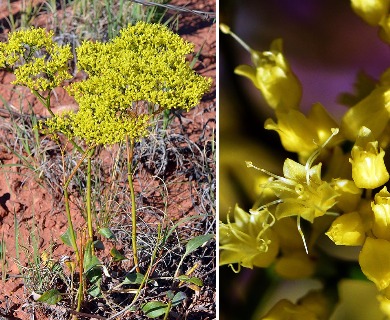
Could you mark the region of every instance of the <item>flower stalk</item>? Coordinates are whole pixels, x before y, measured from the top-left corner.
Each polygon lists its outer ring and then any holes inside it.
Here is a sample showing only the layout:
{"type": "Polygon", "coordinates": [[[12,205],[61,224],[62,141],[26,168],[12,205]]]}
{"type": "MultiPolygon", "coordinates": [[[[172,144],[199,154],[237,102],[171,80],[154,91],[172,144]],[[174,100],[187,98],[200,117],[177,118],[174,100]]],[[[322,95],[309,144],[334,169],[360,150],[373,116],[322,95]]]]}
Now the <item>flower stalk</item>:
{"type": "Polygon", "coordinates": [[[137,225],[136,221],[137,217],[136,210],[136,200],[133,179],[133,174],[134,168],[132,168],[133,157],[134,151],[134,140],[127,137],[126,139],[127,159],[127,171],[129,187],[131,199],[131,209],[132,231],[132,237],[133,259],[134,265],[136,268],[137,272],[140,272],[138,261],[137,238],[137,225]]]}

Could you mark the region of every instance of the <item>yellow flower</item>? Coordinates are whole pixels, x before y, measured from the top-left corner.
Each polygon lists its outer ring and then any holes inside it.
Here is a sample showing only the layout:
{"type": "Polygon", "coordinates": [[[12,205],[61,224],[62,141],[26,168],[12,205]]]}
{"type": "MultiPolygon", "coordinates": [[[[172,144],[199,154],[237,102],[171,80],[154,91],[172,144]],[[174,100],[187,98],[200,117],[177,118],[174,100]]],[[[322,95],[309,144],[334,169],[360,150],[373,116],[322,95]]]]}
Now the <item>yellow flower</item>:
{"type": "Polygon", "coordinates": [[[109,145],[122,141],[127,137],[138,140],[148,134],[148,126],[153,115],[167,109],[176,108],[189,109],[197,104],[205,92],[209,90],[212,81],[195,73],[186,61],[185,55],[191,53],[194,46],[186,41],[163,25],[140,22],[122,30],[120,36],[106,43],[85,41],[77,50],[78,62],[78,67],[88,73],[89,77],[84,81],[73,83],[68,90],[79,105],[79,109],[77,113],[72,112],[60,115],[46,121],[49,133],[60,131],[70,138],[80,137],[88,144],[96,144],[109,145]]]}
{"type": "Polygon", "coordinates": [[[363,127],[359,130],[359,134],[351,153],[352,158],[349,160],[352,165],[352,177],[357,187],[361,188],[372,189],[379,187],[386,183],[389,179],[389,174],[387,171],[384,161],[385,152],[380,147],[378,152],[378,141],[374,141],[373,135],[370,129],[363,127]]]}
{"type": "Polygon", "coordinates": [[[389,287],[390,283],[390,243],[388,240],[380,239],[375,239],[368,236],[359,255],[359,262],[362,271],[366,276],[370,280],[375,283],[375,284],[380,291],[384,290],[389,287]]]}
{"type": "Polygon", "coordinates": [[[356,14],[358,15],[365,21],[369,24],[374,26],[379,24],[384,17],[388,14],[390,4],[390,0],[351,0],[352,7],[356,14]]]}
{"type": "Polygon", "coordinates": [[[286,159],[284,163],[283,170],[284,177],[277,176],[263,169],[255,167],[251,162],[247,161],[247,166],[252,167],[270,175],[274,179],[263,185],[263,189],[270,188],[279,199],[265,206],[266,207],[276,203],[275,216],[277,220],[287,217],[293,216],[297,216],[297,227],[303,241],[305,247],[306,253],[308,252],[303,233],[300,227],[300,217],[312,223],[314,219],[323,215],[336,204],[338,195],[331,183],[321,180],[321,163],[312,166],[315,160],[332,137],[338,133],[338,129],[332,129],[332,134],[323,145],[313,152],[307,161],[305,166],[290,159],[286,159]]]}
{"type": "Polygon", "coordinates": [[[355,141],[362,126],[369,128],[372,132],[373,136],[378,139],[385,129],[388,124],[390,117],[390,91],[388,86],[382,85],[373,90],[369,95],[347,111],[342,118],[341,127],[341,131],[348,140],[355,141]]]}
{"type": "Polygon", "coordinates": [[[271,45],[269,51],[260,52],[252,49],[227,27],[228,26],[221,24],[221,31],[231,35],[251,54],[251,58],[254,66],[244,65],[240,65],[235,69],[235,73],[246,77],[250,79],[256,87],[260,90],[269,106],[277,110],[281,110],[286,111],[292,109],[298,109],[302,94],[302,90],[301,85],[298,79],[292,71],[288,62],[282,52],[282,40],[278,39],[274,40],[271,45]]]}
{"type": "Polygon", "coordinates": [[[390,240],[390,194],[385,186],[380,192],[375,195],[374,202],[372,202],[372,208],[374,215],[374,221],[372,227],[372,231],[375,236],[382,239],[390,240]]]}
{"type": "Polygon", "coordinates": [[[17,31],[10,34],[8,43],[0,45],[0,68],[3,67],[13,69],[16,78],[12,83],[18,85],[22,85],[36,91],[42,91],[51,90],[58,86],[65,80],[72,78],[68,69],[68,62],[73,56],[69,45],[64,46],[60,46],[52,40],[54,34],[53,31],[47,32],[42,28],[31,28],[26,30],[17,31]]]}
{"type": "Polygon", "coordinates": [[[331,128],[337,127],[336,123],[330,116],[321,104],[314,104],[310,112],[307,117],[297,110],[290,110],[287,112],[280,112],[276,111],[276,116],[279,123],[275,123],[272,119],[267,119],[264,125],[265,129],[278,131],[283,147],[288,151],[298,153],[301,161],[305,161],[313,151],[317,149],[318,145],[322,145],[331,135],[331,128]]]}
{"type": "Polygon", "coordinates": [[[237,263],[241,266],[249,268],[258,267],[268,267],[274,260],[279,250],[279,245],[277,236],[270,227],[272,223],[268,222],[271,216],[267,210],[258,211],[254,211],[249,214],[237,206],[234,208],[234,224],[228,220],[227,224],[220,222],[219,228],[220,256],[220,265],[231,264],[237,263]]]}
{"type": "Polygon", "coordinates": [[[304,166],[290,159],[286,159],[283,168],[284,177],[278,177],[278,179],[267,183],[265,187],[272,189],[277,197],[282,201],[277,205],[275,214],[277,219],[290,216],[299,216],[306,220],[313,222],[314,219],[323,215],[336,204],[338,194],[334,189],[332,185],[325,181],[321,181],[321,163],[311,167],[310,161],[304,166]]]}
{"type": "Polygon", "coordinates": [[[345,213],[338,217],[334,220],[331,226],[326,234],[336,245],[357,246],[363,245],[365,238],[365,230],[363,222],[358,212],[351,212],[349,213],[345,213]]]}

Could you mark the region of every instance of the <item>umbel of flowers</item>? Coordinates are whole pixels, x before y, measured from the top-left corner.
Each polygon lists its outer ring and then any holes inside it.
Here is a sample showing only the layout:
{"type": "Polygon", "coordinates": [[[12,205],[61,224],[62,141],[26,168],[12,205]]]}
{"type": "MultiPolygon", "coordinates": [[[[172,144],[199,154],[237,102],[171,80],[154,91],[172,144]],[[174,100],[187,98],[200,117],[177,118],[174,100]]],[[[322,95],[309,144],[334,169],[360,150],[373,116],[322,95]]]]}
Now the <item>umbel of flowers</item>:
{"type": "Polygon", "coordinates": [[[210,88],[210,80],[195,74],[184,57],[193,51],[193,44],[186,42],[179,36],[161,25],[140,22],[135,25],[122,30],[120,36],[106,43],[86,41],[76,49],[79,69],[84,70],[88,75],[88,79],[81,82],[73,83],[68,90],[70,94],[74,96],[79,106],[78,112],[71,112],[57,116],[45,122],[53,132],[61,132],[71,138],[76,137],[82,138],[89,144],[113,144],[124,140],[126,136],[131,138],[138,139],[148,134],[149,121],[153,115],[166,109],[177,108],[188,110],[197,104],[203,95],[210,88]],[[153,112],[144,111],[140,105],[145,101],[152,106],[153,112]]]}
{"type": "MultiPolygon", "coordinates": [[[[358,263],[365,276],[375,284],[378,291],[377,298],[383,316],[390,317],[390,194],[385,186],[389,178],[385,154],[390,144],[390,69],[385,70],[376,85],[357,92],[339,124],[333,119],[319,102],[313,106],[307,115],[300,112],[301,85],[282,52],[282,40],[275,40],[268,51],[260,52],[252,49],[234,34],[227,25],[221,25],[222,32],[232,35],[250,52],[253,65],[239,65],[234,72],[247,78],[259,89],[268,105],[275,111],[275,119],[266,120],[265,129],[277,131],[284,149],[297,154],[298,161],[286,159],[283,168],[283,177],[273,174],[248,162],[248,166],[259,170],[269,177],[262,185],[258,200],[248,212],[236,206],[232,214],[234,221],[229,217],[226,223],[220,221],[220,264],[249,268],[258,267],[271,267],[283,278],[302,278],[314,275],[318,267],[315,262],[318,255],[318,240],[326,234],[336,245],[359,247],[358,263]],[[301,229],[303,219],[310,228],[301,229]]],[[[309,294],[304,302],[292,303],[282,299],[263,319],[326,319],[331,311],[325,311],[326,300],[322,294],[317,295],[309,294]]],[[[389,1],[353,1],[350,2],[356,13],[371,25],[378,26],[381,39],[390,43],[389,1]]]]}
{"type": "MultiPolygon", "coordinates": [[[[124,140],[125,136],[138,139],[148,134],[147,128],[153,115],[166,109],[177,108],[188,110],[197,104],[203,95],[210,88],[211,80],[196,74],[189,66],[185,56],[193,52],[194,46],[162,25],[139,22],[137,24],[123,29],[120,36],[106,43],[86,41],[76,49],[78,68],[88,74],[87,80],[71,84],[67,89],[79,105],[79,112],[68,112],[47,120],[45,125],[51,133],[60,132],[71,138],[80,138],[88,144],[113,144],[124,140]],[[143,102],[152,106],[152,112],[146,112],[141,106],[143,102]]],[[[53,31],[47,32],[43,28],[18,31],[10,34],[8,43],[0,43],[0,68],[5,68],[14,72],[16,77],[14,84],[26,86],[42,97],[64,81],[71,78],[68,66],[69,60],[73,57],[69,46],[60,46],[53,41],[53,31]]]]}
{"type": "Polygon", "coordinates": [[[48,32],[42,28],[17,31],[10,33],[8,43],[0,42],[0,68],[4,68],[15,73],[16,79],[13,84],[25,86],[29,88],[33,91],[49,91],[56,87],[60,86],[63,81],[72,78],[69,72],[68,63],[73,56],[69,45],[61,46],[54,42],[52,38],[54,34],[53,30],[48,32]]]}

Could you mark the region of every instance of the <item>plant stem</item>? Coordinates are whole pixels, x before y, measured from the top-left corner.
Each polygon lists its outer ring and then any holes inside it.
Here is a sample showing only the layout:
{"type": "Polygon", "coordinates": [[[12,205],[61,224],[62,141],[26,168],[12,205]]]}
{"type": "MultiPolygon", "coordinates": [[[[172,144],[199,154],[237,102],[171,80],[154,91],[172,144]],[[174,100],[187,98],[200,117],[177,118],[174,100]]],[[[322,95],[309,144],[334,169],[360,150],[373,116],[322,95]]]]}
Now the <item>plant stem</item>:
{"type": "Polygon", "coordinates": [[[167,306],[167,309],[164,316],[163,320],[168,320],[169,313],[172,307],[172,302],[170,299],[167,306]]]}
{"type": "Polygon", "coordinates": [[[161,230],[161,226],[160,223],[157,227],[157,238],[156,245],[152,253],[152,255],[150,259],[150,263],[147,270],[137,291],[131,303],[123,309],[117,313],[108,318],[107,320],[111,320],[118,319],[118,317],[124,314],[130,309],[134,306],[134,304],[138,299],[140,295],[142,290],[147,283],[149,279],[153,269],[154,262],[156,258],[157,252],[161,244],[162,237],[161,230]]]}
{"type": "Polygon", "coordinates": [[[132,213],[131,218],[132,216],[132,238],[133,256],[133,260],[136,267],[137,272],[140,272],[140,269],[138,265],[137,247],[136,232],[136,202],[132,175],[133,173],[132,163],[133,157],[134,139],[127,137],[126,136],[127,158],[127,162],[128,180],[131,197],[131,201],[132,205],[131,207],[132,213]]]}
{"type": "Polygon", "coordinates": [[[92,150],[86,151],[88,152],[87,159],[87,182],[86,199],[87,219],[88,230],[89,240],[93,241],[93,227],[92,220],[91,199],[91,160],[93,153],[94,155],[95,148],[90,149],[92,150]]]}
{"type": "MultiPolygon", "coordinates": [[[[51,91],[50,90],[46,98],[43,97],[38,91],[34,90],[32,92],[45,107],[53,118],[55,115],[51,109],[50,106],[50,95],[51,91]]],[[[69,140],[76,149],[81,153],[83,153],[83,151],[81,147],[72,139],[69,140]]]]}
{"type": "Polygon", "coordinates": [[[74,251],[75,251],[77,263],[80,259],[80,256],[77,245],[76,241],[76,237],[71,217],[69,202],[69,197],[68,192],[66,187],[64,187],[64,195],[65,207],[68,225],[69,226],[69,230],[70,240],[74,251]]]}
{"type": "MultiPolygon", "coordinates": [[[[85,151],[73,170],[67,179],[64,183],[63,192],[64,192],[65,206],[68,223],[69,229],[70,241],[75,252],[76,256],[77,265],[79,265],[80,269],[79,273],[80,275],[79,286],[77,294],[77,306],[76,311],[80,311],[83,298],[83,263],[82,259],[83,253],[83,245],[81,245],[81,256],[77,246],[76,237],[71,217],[69,202],[69,197],[67,189],[73,177],[84,160],[88,155],[88,163],[90,164],[91,157],[95,148],[94,146],[89,148],[85,151]]],[[[77,316],[73,315],[73,319],[77,319],[77,316]]],[[[90,169],[89,171],[89,177],[90,175],[90,169]]],[[[88,225],[89,228],[89,222],[88,225]]]]}

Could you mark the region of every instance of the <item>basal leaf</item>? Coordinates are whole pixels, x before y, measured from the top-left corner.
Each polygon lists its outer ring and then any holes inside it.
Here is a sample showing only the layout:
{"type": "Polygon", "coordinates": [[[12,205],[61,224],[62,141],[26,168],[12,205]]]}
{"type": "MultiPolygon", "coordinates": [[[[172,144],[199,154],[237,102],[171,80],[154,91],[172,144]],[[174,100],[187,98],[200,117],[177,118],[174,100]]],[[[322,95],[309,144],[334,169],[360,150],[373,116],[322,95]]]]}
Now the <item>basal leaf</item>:
{"type": "Polygon", "coordinates": [[[151,301],[142,306],[142,310],[148,318],[156,318],[166,313],[168,306],[168,305],[159,301],[151,301]]]}
{"type": "Polygon", "coordinates": [[[37,301],[44,302],[48,304],[54,305],[58,303],[61,299],[61,295],[59,291],[56,289],[52,289],[43,293],[37,300],[37,301]]]}
{"type": "Polygon", "coordinates": [[[204,234],[206,235],[201,235],[194,238],[187,242],[186,249],[185,255],[187,255],[191,253],[201,246],[214,237],[214,235],[212,234],[204,234]]]}

